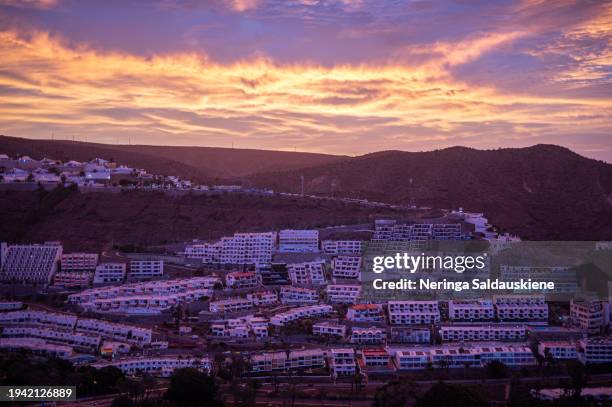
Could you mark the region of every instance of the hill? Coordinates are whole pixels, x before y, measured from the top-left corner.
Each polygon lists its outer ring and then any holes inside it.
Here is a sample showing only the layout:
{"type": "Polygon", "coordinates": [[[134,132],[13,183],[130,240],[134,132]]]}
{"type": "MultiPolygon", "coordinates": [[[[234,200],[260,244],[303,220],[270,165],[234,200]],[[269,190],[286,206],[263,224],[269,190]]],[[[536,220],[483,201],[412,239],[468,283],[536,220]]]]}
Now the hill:
{"type": "Polygon", "coordinates": [[[115,245],[135,244],[141,246],[190,241],[194,239],[212,240],[238,232],[278,230],[284,228],[301,228],[324,227],[331,225],[370,224],[376,216],[391,216],[403,218],[414,216],[413,212],[374,209],[335,201],[240,194],[196,195],[170,196],[160,192],[81,193],[74,187],[56,189],[49,192],[39,190],[34,192],[0,191],[0,241],[17,242],[42,242],[50,240],[61,240],[66,250],[99,250],[115,245]]]}
{"type": "Polygon", "coordinates": [[[254,173],[289,170],[339,161],[347,157],[321,154],[245,149],[202,147],[186,147],[135,145],[118,145],[78,142],[63,140],[36,140],[4,136],[0,136],[0,152],[12,155],[28,155],[36,159],[40,159],[46,157],[63,160],[75,159],[81,161],[97,157],[108,159],[113,158],[116,162],[139,168],[158,174],[177,175],[205,182],[223,179],[237,179],[254,173]]]}
{"type": "Polygon", "coordinates": [[[300,175],[304,176],[306,193],[364,198],[392,203],[413,203],[417,205],[447,208],[461,207],[469,211],[484,212],[491,222],[505,230],[529,239],[548,240],[587,240],[612,239],[612,165],[580,156],[564,148],[551,145],[538,145],[528,148],[488,150],[478,150],[460,147],[417,153],[390,151],[370,154],[351,159],[301,170],[259,174],[250,178],[254,185],[264,186],[280,191],[298,192],[300,175]]]}

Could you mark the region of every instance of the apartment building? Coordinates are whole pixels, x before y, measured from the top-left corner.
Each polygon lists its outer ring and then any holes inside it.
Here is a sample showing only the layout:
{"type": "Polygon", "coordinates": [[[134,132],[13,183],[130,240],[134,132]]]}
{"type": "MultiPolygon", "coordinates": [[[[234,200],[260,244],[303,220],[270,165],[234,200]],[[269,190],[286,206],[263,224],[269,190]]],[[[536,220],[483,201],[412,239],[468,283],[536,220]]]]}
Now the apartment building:
{"type": "Polygon", "coordinates": [[[0,272],[1,274],[8,251],[8,246],[6,242],[0,242],[0,272]]]}
{"type": "Polygon", "coordinates": [[[580,328],[585,332],[589,334],[598,334],[603,333],[610,323],[610,303],[606,301],[582,300],[572,300],[570,303],[570,321],[572,325],[580,328]]]}
{"type": "Polygon", "coordinates": [[[386,329],[375,327],[364,328],[358,327],[353,327],[351,333],[350,342],[354,344],[381,344],[385,343],[386,339],[386,329]]]}
{"type": "Polygon", "coordinates": [[[325,359],[323,349],[307,349],[305,350],[294,350],[287,352],[268,352],[257,354],[251,356],[251,370],[254,372],[266,372],[277,371],[300,370],[325,367],[325,359]]]}
{"type": "Polygon", "coordinates": [[[278,304],[278,296],[276,292],[272,291],[261,291],[247,294],[247,299],[252,301],[254,306],[272,306],[278,304]]]}
{"type": "Polygon", "coordinates": [[[429,352],[419,349],[407,349],[405,350],[399,350],[395,352],[393,359],[397,370],[421,370],[426,368],[430,362],[429,356],[429,352]]]}
{"type": "Polygon", "coordinates": [[[329,353],[331,373],[334,378],[345,376],[353,376],[356,372],[355,351],[351,348],[332,348],[329,353]]]}
{"type": "Polygon", "coordinates": [[[163,276],[164,268],[164,260],[148,259],[143,259],[141,260],[131,260],[130,263],[129,280],[139,280],[150,279],[159,277],[163,276]]]}
{"type": "Polygon", "coordinates": [[[360,366],[362,371],[369,373],[380,372],[390,372],[394,370],[390,355],[386,349],[363,349],[361,352],[361,361],[360,366]]]}
{"type": "Polygon", "coordinates": [[[439,240],[463,240],[462,228],[460,223],[442,224],[415,224],[411,225],[405,224],[399,224],[396,220],[386,219],[375,220],[374,228],[373,241],[416,241],[439,240]]]}
{"type": "Polygon", "coordinates": [[[138,327],[136,326],[95,319],[85,318],[79,318],[76,323],[75,330],[92,334],[96,334],[101,336],[106,339],[124,342],[134,344],[140,346],[146,346],[151,344],[152,340],[152,333],[151,329],[138,327]]]}
{"type": "Polygon", "coordinates": [[[545,358],[549,356],[556,360],[572,360],[578,358],[578,353],[576,347],[576,343],[572,341],[543,341],[538,344],[538,352],[541,356],[545,358]]]}
{"type": "Polygon", "coordinates": [[[53,313],[44,311],[24,310],[18,310],[20,311],[15,311],[0,313],[0,326],[17,325],[45,326],[54,327],[60,329],[66,329],[70,330],[74,329],[77,319],[76,315],[68,314],[53,313]]]}
{"type": "Polygon", "coordinates": [[[283,304],[316,304],[319,300],[319,293],[315,290],[306,288],[290,286],[282,286],[280,290],[280,299],[283,304]]]}
{"type": "Polygon", "coordinates": [[[326,366],[325,359],[325,352],[321,349],[305,349],[303,350],[294,350],[289,352],[289,356],[286,361],[286,370],[300,370],[318,368],[323,368],[326,366]]]}
{"type": "Polygon", "coordinates": [[[355,322],[385,322],[384,312],[381,304],[357,304],[349,307],[346,317],[349,320],[355,322]]]}
{"type": "Polygon", "coordinates": [[[322,285],[326,283],[325,272],[325,261],[315,261],[313,262],[294,263],[287,266],[290,280],[293,285],[322,285]]]}
{"type": "Polygon", "coordinates": [[[344,304],[354,304],[358,302],[361,292],[361,286],[352,284],[331,284],[326,287],[326,295],[329,302],[337,304],[341,303],[344,304]]]}
{"type": "Polygon", "coordinates": [[[161,296],[182,293],[197,290],[211,290],[221,281],[219,277],[210,276],[204,277],[195,277],[183,279],[150,281],[127,284],[117,286],[99,287],[82,291],[68,296],[68,302],[72,304],[78,304],[89,303],[101,299],[115,299],[121,297],[134,297],[161,296]]]}
{"type": "Polygon", "coordinates": [[[500,345],[496,344],[489,346],[482,346],[479,350],[481,354],[480,358],[483,366],[485,366],[492,361],[497,360],[510,367],[532,366],[536,364],[536,360],[529,346],[525,344],[505,345],[500,345]]]}
{"type": "Polygon", "coordinates": [[[283,253],[292,252],[319,252],[319,234],[318,230],[297,230],[287,229],[279,231],[279,251],[283,253]]]}
{"type": "Polygon", "coordinates": [[[79,318],[76,323],[75,330],[88,333],[100,335],[105,339],[107,339],[134,344],[140,346],[149,346],[152,342],[152,330],[148,328],[137,327],[137,326],[111,322],[102,320],[87,318],[79,318]]]}
{"type": "Polygon", "coordinates": [[[582,339],[578,341],[578,358],[582,363],[591,364],[612,363],[612,336],[605,336],[603,337],[597,337],[582,339]]]}
{"type": "Polygon", "coordinates": [[[231,272],[226,275],[226,286],[229,288],[239,289],[248,288],[254,288],[260,286],[261,282],[259,277],[260,276],[253,272],[231,272]]]}
{"type": "Polygon", "coordinates": [[[193,302],[205,297],[211,297],[211,290],[207,289],[195,289],[177,293],[165,294],[158,295],[132,296],[98,299],[91,302],[79,304],[83,309],[99,313],[103,313],[145,315],[159,314],[179,304],[193,302]]]}
{"type": "Polygon", "coordinates": [[[220,262],[222,249],[223,245],[221,241],[213,243],[198,243],[186,246],[185,253],[185,257],[188,258],[200,259],[204,264],[219,264],[220,262]]]}
{"type": "Polygon", "coordinates": [[[284,371],[286,367],[287,356],[287,352],[283,351],[277,352],[267,352],[259,354],[252,355],[250,362],[252,372],[261,372],[284,371]]]}
{"type": "Polygon", "coordinates": [[[3,328],[2,333],[2,338],[21,338],[23,339],[32,338],[45,340],[48,343],[70,346],[76,350],[93,353],[97,353],[101,343],[101,336],[80,332],[74,332],[70,330],[52,329],[48,327],[20,326],[8,326],[3,328]]]}
{"type": "Polygon", "coordinates": [[[448,301],[449,319],[455,321],[471,322],[476,321],[492,321],[495,317],[495,312],[492,301],[487,299],[477,299],[473,300],[452,300],[448,301]]]}
{"type": "Polygon", "coordinates": [[[481,342],[494,341],[503,341],[507,342],[514,341],[523,341],[526,337],[526,326],[520,325],[493,324],[491,325],[445,325],[440,328],[439,332],[443,341],[448,342],[458,342],[477,341],[481,342]]]}
{"type": "Polygon", "coordinates": [[[69,288],[87,287],[92,284],[93,274],[94,273],[85,271],[83,272],[74,271],[70,272],[65,272],[55,272],[53,279],[53,285],[58,286],[69,288]]]}
{"type": "Polygon", "coordinates": [[[395,349],[394,360],[398,370],[413,370],[422,369],[429,365],[434,367],[457,368],[466,368],[464,366],[483,367],[496,359],[510,367],[534,366],[536,361],[531,349],[525,344],[502,345],[498,344],[479,343],[470,345],[452,346],[447,345],[437,346],[417,347],[402,349],[395,349]]]}
{"type": "Polygon", "coordinates": [[[288,269],[286,263],[271,263],[267,264],[260,264],[256,265],[256,272],[260,276],[263,285],[282,285],[289,284],[290,280],[289,279],[288,269]]]}
{"type": "Polygon", "coordinates": [[[532,323],[545,323],[548,319],[548,306],[543,295],[521,295],[515,294],[513,295],[501,295],[493,296],[493,302],[497,319],[501,322],[524,321],[532,323]]]}
{"type": "Polygon", "coordinates": [[[71,347],[63,345],[58,345],[50,344],[41,339],[31,338],[0,338],[0,349],[5,351],[14,352],[25,350],[33,354],[48,357],[53,357],[63,359],[68,359],[73,356],[73,350],[71,347]]]}
{"type": "Polygon", "coordinates": [[[440,322],[440,313],[437,301],[389,301],[388,305],[389,321],[391,325],[421,325],[436,324],[440,322]]]}
{"type": "Polygon", "coordinates": [[[313,335],[319,336],[323,336],[343,338],[346,336],[346,326],[344,325],[326,321],[313,324],[312,331],[313,335]]]}
{"type": "Polygon", "coordinates": [[[251,315],[243,317],[212,322],[210,329],[211,335],[219,337],[241,338],[245,339],[251,336],[257,338],[264,338],[268,337],[268,320],[262,317],[258,317],[251,315]]]}
{"type": "Polygon", "coordinates": [[[275,315],[271,318],[271,324],[275,326],[283,326],[293,321],[304,318],[323,316],[330,314],[332,311],[332,306],[324,304],[315,305],[299,307],[283,312],[279,313],[275,315]]]}
{"type": "Polygon", "coordinates": [[[251,300],[242,298],[231,298],[222,300],[212,301],[209,304],[209,308],[210,312],[217,313],[225,313],[238,312],[248,310],[253,307],[253,303],[251,300]]]}
{"type": "Polygon", "coordinates": [[[118,368],[125,374],[129,376],[133,376],[143,374],[148,374],[159,377],[170,377],[176,369],[187,368],[195,368],[208,374],[212,371],[212,362],[208,357],[201,358],[166,356],[158,356],[154,357],[147,357],[120,359],[109,362],[102,362],[91,364],[94,368],[99,369],[111,366],[118,368]]]}
{"type": "Polygon", "coordinates": [[[418,327],[410,326],[391,326],[389,336],[389,341],[395,343],[408,343],[429,344],[431,341],[431,332],[429,328],[418,327]]]}
{"type": "Polygon", "coordinates": [[[272,259],[272,254],[276,246],[277,233],[273,232],[266,232],[264,233],[237,233],[230,237],[225,237],[221,239],[221,250],[219,258],[221,264],[248,265],[253,265],[270,263],[272,259]]]}
{"type": "Polygon", "coordinates": [[[60,263],[62,272],[94,272],[98,263],[99,257],[97,253],[85,253],[80,252],[76,253],[65,253],[61,255],[60,263]]]}
{"type": "Polygon", "coordinates": [[[62,253],[62,245],[50,244],[46,243],[42,245],[12,245],[7,247],[6,252],[6,257],[0,273],[0,280],[12,282],[10,281],[38,284],[50,284],[53,276],[57,270],[62,253]]]}
{"type": "Polygon", "coordinates": [[[360,256],[353,256],[342,255],[335,257],[332,261],[332,277],[342,279],[353,279],[360,280],[361,274],[362,260],[360,256]]]}
{"type": "Polygon", "coordinates": [[[118,262],[112,262],[110,263],[103,263],[98,265],[95,270],[93,281],[94,285],[99,284],[117,284],[121,283],[125,280],[126,276],[126,264],[118,262]]]}
{"type": "Polygon", "coordinates": [[[364,242],[360,240],[322,240],[321,243],[321,248],[324,253],[330,255],[360,255],[363,250],[364,242]]]}
{"type": "Polygon", "coordinates": [[[23,303],[20,301],[0,301],[0,312],[9,311],[14,311],[19,310],[23,308],[23,303]]]}

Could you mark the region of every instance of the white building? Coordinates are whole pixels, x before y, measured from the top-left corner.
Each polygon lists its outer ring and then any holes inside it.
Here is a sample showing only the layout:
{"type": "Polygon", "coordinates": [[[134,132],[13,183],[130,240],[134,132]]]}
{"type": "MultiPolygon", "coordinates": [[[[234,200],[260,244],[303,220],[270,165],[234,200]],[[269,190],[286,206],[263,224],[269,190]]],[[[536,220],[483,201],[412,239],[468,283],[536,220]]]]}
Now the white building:
{"type": "Polygon", "coordinates": [[[467,322],[478,321],[492,321],[495,317],[495,312],[492,301],[487,299],[479,299],[475,300],[452,300],[448,301],[449,315],[449,319],[456,321],[463,321],[467,322]]]}
{"type": "Polygon", "coordinates": [[[361,255],[363,248],[363,241],[357,240],[321,240],[322,251],[326,254],[333,255],[361,255]]]}
{"type": "Polygon", "coordinates": [[[360,256],[352,256],[342,255],[334,258],[332,262],[332,277],[336,278],[345,279],[355,279],[359,280],[361,276],[361,272],[362,260],[360,256]]]}
{"type": "Polygon", "coordinates": [[[523,341],[526,336],[526,326],[522,325],[490,324],[492,325],[446,325],[441,327],[439,332],[443,341],[448,342],[458,342],[477,341],[481,342],[496,341],[523,341]]]}
{"type": "Polygon", "coordinates": [[[101,345],[101,336],[81,332],[73,332],[72,330],[52,329],[48,327],[16,326],[3,327],[2,333],[2,337],[9,338],[21,338],[23,339],[32,338],[45,340],[47,343],[63,345],[69,346],[77,350],[82,351],[96,353],[101,345]]]}
{"type": "Polygon", "coordinates": [[[226,286],[229,288],[241,289],[244,288],[253,288],[257,287],[261,285],[261,283],[259,275],[253,272],[231,272],[226,275],[226,286]]]}
{"type": "Polygon", "coordinates": [[[349,307],[346,317],[349,320],[355,322],[385,322],[384,312],[381,304],[357,304],[349,307]]]}
{"type": "Polygon", "coordinates": [[[271,263],[272,256],[276,243],[276,232],[266,232],[264,233],[237,233],[230,237],[225,237],[221,239],[221,250],[218,261],[222,264],[234,264],[238,265],[261,264],[271,263]]]}
{"type": "Polygon", "coordinates": [[[41,339],[29,338],[0,338],[0,349],[15,352],[24,349],[34,354],[49,357],[54,357],[62,359],[67,359],[73,356],[73,350],[71,347],[63,345],[58,345],[50,344],[41,339]]]}
{"type": "Polygon", "coordinates": [[[388,305],[389,321],[391,325],[421,325],[436,324],[440,322],[440,313],[437,301],[389,301],[388,305]]]}
{"type": "Polygon", "coordinates": [[[343,338],[346,336],[346,326],[339,324],[326,321],[313,324],[312,331],[313,335],[320,336],[325,336],[343,338]]]}
{"type": "Polygon", "coordinates": [[[521,321],[536,323],[545,323],[548,319],[548,306],[543,295],[497,295],[492,297],[497,319],[502,322],[521,321]]]}
{"type": "Polygon", "coordinates": [[[294,308],[284,312],[279,313],[273,316],[270,321],[272,325],[277,326],[283,326],[293,321],[303,318],[315,317],[329,315],[332,311],[332,307],[329,305],[320,304],[322,305],[316,305],[306,306],[294,308]]]}
{"type": "Polygon", "coordinates": [[[430,362],[429,353],[428,351],[421,349],[403,349],[395,352],[394,356],[394,360],[397,370],[422,370],[426,368],[430,362]]]}
{"type": "Polygon", "coordinates": [[[143,260],[131,260],[130,263],[129,279],[136,280],[149,279],[163,276],[164,268],[164,260],[145,259],[143,260]]]}
{"type": "Polygon", "coordinates": [[[7,311],[14,311],[19,310],[23,308],[23,303],[20,301],[0,301],[0,312],[7,311]]]}
{"type": "Polygon", "coordinates": [[[288,229],[279,231],[279,252],[319,252],[319,234],[318,230],[297,230],[288,229]]]}
{"type": "Polygon", "coordinates": [[[278,296],[276,292],[272,291],[260,291],[256,292],[247,294],[247,299],[252,301],[254,306],[272,306],[278,304],[278,296]]]}
{"type": "Polygon", "coordinates": [[[96,284],[112,284],[121,283],[125,280],[126,274],[126,263],[114,262],[112,263],[103,263],[97,266],[95,271],[93,283],[96,284]]]}
{"type": "Polygon", "coordinates": [[[327,298],[329,302],[334,303],[355,304],[358,300],[361,293],[361,285],[341,284],[331,284],[327,286],[326,291],[327,298]]]}
{"type": "Polygon", "coordinates": [[[363,328],[359,327],[353,327],[351,333],[350,342],[356,344],[383,344],[386,340],[386,330],[376,327],[363,328]]]}
{"type": "Polygon", "coordinates": [[[268,325],[269,321],[265,318],[248,315],[249,316],[218,321],[213,322],[210,327],[211,335],[218,337],[241,338],[247,338],[251,336],[257,338],[264,338],[268,337],[268,325]]]}
{"type": "Polygon", "coordinates": [[[209,304],[209,308],[210,312],[217,313],[226,313],[237,312],[251,309],[253,307],[253,303],[250,299],[236,298],[231,298],[222,300],[212,301],[209,304]]]}
{"type": "Polygon", "coordinates": [[[610,323],[610,303],[606,301],[591,301],[587,300],[583,301],[572,300],[570,307],[570,321],[573,325],[578,327],[588,334],[598,334],[603,333],[610,323]]]}
{"type": "Polygon", "coordinates": [[[75,330],[95,334],[102,336],[103,338],[133,344],[140,346],[146,346],[152,344],[152,330],[148,328],[144,328],[131,325],[110,322],[102,320],[86,318],[79,318],[76,323],[75,330]]]}
{"type": "Polygon", "coordinates": [[[282,286],[280,290],[280,296],[282,304],[316,304],[319,300],[319,293],[315,290],[306,288],[290,286],[282,286]]]}
{"type": "Polygon", "coordinates": [[[330,367],[332,372],[332,376],[336,378],[342,376],[351,376],[356,373],[356,369],[355,354],[354,349],[350,348],[332,348],[329,353],[330,355],[330,367]]]}
{"type": "Polygon", "coordinates": [[[293,285],[321,285],[326,283],[325,274],[325,265],[324,261],[316,261],[314,262],[309,262],[289,264],[287,267],[290,280],[293,285]]]}
{"type": "Polygon", "coordinates": [[[93,277],[93,273],[89,272],[81,272],[73,271],[71,272],[58,272],[54,274],[53,281],[53,285],[58,286],[69,288],[86,287],[90,285],[93,277]]]}
{"type": "Polygon", "coordinates": [[[98,263],[98,259],[99,257],[97,253],[66,253],[61,255],[61,272],[94,272],[98,263]]]}
{"type": "Polygon", "coordinates": [[[92,364],[94,368],[99,369],[110,366],[118,367],[125,375],[132,376],[139,374],[148,374],[160,377],[170,377],[175,369],[188,368],[194,368],[209,374],[212,369],[212,362],[208,357],[200,358],[187,357],[183,358],[170,356],[162,356],[152,357],[147,357],[120,359],[110,362],[103,362],[92,364]]]}
{"type": "Polygon", "coordinates": [[[570,360],[577,359],[578,355],[575,343],[570,341],[543,341],[538,344],[538,352],[541,356],[545,358],[549,356],[556,360],[570,360]]]}
{"type": "Polygon", "coordinates": [[[612,337],[608,336],[603,337],[597,337],[578,340],[578,358],[582,363],[591,364],[612,363],[612,337]]]}
{"type": "Polygon", "coordinates": [[[58,265],[62,252],[62,246],[53,244],[46,244],[42,245],[12,245],[7,247],[6,256],[0,275],[1,281],[12,281],[30,283],[38,283],[49,284],[54,274],[57,270],[58,265]]]}

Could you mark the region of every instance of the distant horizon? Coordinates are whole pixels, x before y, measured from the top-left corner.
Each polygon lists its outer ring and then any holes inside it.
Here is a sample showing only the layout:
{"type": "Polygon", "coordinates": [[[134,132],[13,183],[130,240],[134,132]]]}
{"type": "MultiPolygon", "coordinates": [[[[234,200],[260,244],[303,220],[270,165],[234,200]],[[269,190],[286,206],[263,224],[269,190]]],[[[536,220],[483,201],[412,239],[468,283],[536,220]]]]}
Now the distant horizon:
{"type": "Polygon", "coordinates": [[[510,148],[538,144],[562,145],[584,156],[612,162],[612,49],[608,40],[612,34],[612,2],[510,0],[501,2],[354,0],[218,0],[202,2],[168,0],[107,2],[63,0],[0,0],[0,97],[0,129],[8,134],[38,138],[71,138],[74,134],[91,142],[137,144],[234,147],[287,151],[294,150],[356,156],[379,150],[420,151],[459,145],[480,149],[510,148]]]}
{"type": "MultiPolygon", "coordinates": [[[[182,145],[176,144],[170,145],[152,144],[134,143],[130,144],[106,142],[89,141],[74,139],[52,138],[38,138],[15,136],[0,134],[0,137],[28,140],[37,141],[64,142],[86,144],[93,144],[102,146],[135,147],[139,146],[148,147],[169,147],[192,148],[207,148],[216,149],[264,151],[289,153],[322,155],[336,157],[355,158],[373,154],[388,152],[415,153],[425,153],[457,148],[462,148],[480,151],[489,151],[513,149],[526,149],[538,146],[552,146],[566,149],[585,158],[603,162],[612,166],[612,162],[597,158],[587,156],[579,153],[566,146],[548,143],[540,143],[524,146],[512,147],[478,148],[462,145],[455,145],[425,150],[412,151],[395,149],[377,150],[358,155],[342,154],[336,154],[314,151],[292,150],[285,150],[262,148],[253,148],[251,147],[243,148],[239,146],[232,146],[190,145],[182,145]]],[[[4,152],[0,151],[0,154],[4,152]]]]}

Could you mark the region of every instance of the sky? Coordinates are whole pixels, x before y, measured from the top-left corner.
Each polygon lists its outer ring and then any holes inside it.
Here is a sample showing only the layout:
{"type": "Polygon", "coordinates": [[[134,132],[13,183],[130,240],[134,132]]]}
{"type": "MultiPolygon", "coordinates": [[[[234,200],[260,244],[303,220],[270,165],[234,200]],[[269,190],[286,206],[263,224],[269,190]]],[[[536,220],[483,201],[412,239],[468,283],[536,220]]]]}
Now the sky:
{"type": "Polygon", "coordinates": [[[397,0],[105,0],[0,0],[0,134],[22,137],[68,139],[103,143],[217,146],[358,155],[383,150],[425,151],[459,145],[483,149],[529,146],[540,143],[563,145],[585,156],[612,162],[612,1],[524,0],[401,1],[397,0]]]}

